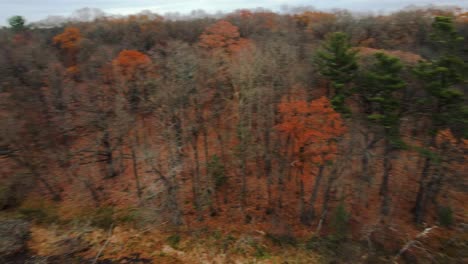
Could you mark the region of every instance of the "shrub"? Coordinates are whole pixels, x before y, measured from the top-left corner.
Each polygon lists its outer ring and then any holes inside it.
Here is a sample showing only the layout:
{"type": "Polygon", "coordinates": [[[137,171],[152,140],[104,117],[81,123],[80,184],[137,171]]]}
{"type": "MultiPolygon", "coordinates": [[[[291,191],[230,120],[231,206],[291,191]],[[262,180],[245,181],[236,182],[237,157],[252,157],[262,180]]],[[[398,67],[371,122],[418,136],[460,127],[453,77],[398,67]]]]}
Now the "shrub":
{"type": "MultiPolygon", "coordinates": [[[[359,244],[352,241],[347,241],[339,240],[334,236],[326,236],[322,237],[318,236],[314,236],[306,242],[305,246],[309,250],[311,250],[326,258],[328,261],[325,263],[363,263],[361,257],[363,252],[370,253],[367,249],[361,249],[359,244]]],[[[365,262],[366,263],[376,263],[375,261],[365,262]]]]}
{"type": "Polygon", "coordinates": [[[297,241],[295,237],[291,235],[285,234],[280,235],[276,235],[271,233],[269,233],[265,236],[269,239],[275,244],[279,246],[287,246],[285,245],[295,246],[297,245],[297,241]]]}
{"type": "Polygon", "coordinates": [[[46,212],[41,208],[21,208],[20,207],[19,212],[23,218],[28,220],[31,221],[35,221],[39,223],[42,223],[49,222],[49,218],[50,219],[46,212]]]}
{"type": "Polygon", "coordinates": [[[313,236],[313,237],[309,239],[306,243],[306,248],[310,250],[312,250],[323,253],[324,254],[330,254],[330,252],[334,252],[338,249],[339,245],[336,240],[332,239],[333,238],[327,237],[313,236]]]}
{"type": "Polygon", "coordinates": [[[176,234],[169,236],[166,240],[169,245],[174,248],[177,248],[179,244],[181,239],[180,235],[176,234]]]}
{"type": "Polygon", "coordinates": [[[221,161],[217,155],[213,155],[207,165],[208,173],[212,179],[214,183],[216,189],[220,188],[221,187],[227,182],[227,178],[225,174],[225,170],[224,166],[221,161]]]}
{"type": "Polygon", "coordinates": [[[251,245],[255,251],[254,252],[254,256],[257,258],[262,259],[266,259],[271,257],[271,256],[268,252],[266,247],[265,246],[260,244],[255,241],[253,241],[252,240],[251,245]]]}
{"type": "Polygon", "coordinates": [[[334,230],[333,235],[334,239],[339,240],[337,241],[343,240],[347,237],[348,233],[348,226],[349,216],[348,212],[347,212],[343,202],[342,201],[334,211],[331,224],[334,230]]]}
{"type": "Polygon", "coordinates": [[[225,252],[230,248],[232,248],[236,240],[236,238],[231,235],[229,235],[222,239],[221,245],[223,250],[223,252],[225,252]]]}
{"type": "Polygon", "coordinates": [[[454,220],[453,219],[453,212],[450,206],[442,206],[438,208],[438,219],[441,226],[448,227],[452,225],[454,220]]]}
{"type": "Polygon", "coordinates": [[[114,208],[110,207],[101,207],[96,210],[96,211],[92,213],[91,218],[91,223],[92,225],[100,228],[107,229],[111,227],[111,226],[114,222],[114,208]]]}
{"type": "Polygon", "coordinates": [[[118,212],[114,212],[114,219],[116,222],[123,223],[134,223],[141,222],[141,214],[142,214],[141,210],[134,208],[125,208],[127,209],[118,210],[118,212]]]}
{"type": "Polygon", "coordinates": [[[31,202],[31,203],[27,202],[22,205],[18,210],[20,217],[29,221],[34,221],[38,223],[45,224],[49,224],[58,221],[58,216],[57,211],[55,205],[47,203],[47,204],[42,202],[38,203],[31,202]]]}
{"type": "Polygon", "coordinates": [[[8,186],[0,185],[0,210],[4,209],[4,208],[8,207],[10,198],[10,194],[8,186]]]}

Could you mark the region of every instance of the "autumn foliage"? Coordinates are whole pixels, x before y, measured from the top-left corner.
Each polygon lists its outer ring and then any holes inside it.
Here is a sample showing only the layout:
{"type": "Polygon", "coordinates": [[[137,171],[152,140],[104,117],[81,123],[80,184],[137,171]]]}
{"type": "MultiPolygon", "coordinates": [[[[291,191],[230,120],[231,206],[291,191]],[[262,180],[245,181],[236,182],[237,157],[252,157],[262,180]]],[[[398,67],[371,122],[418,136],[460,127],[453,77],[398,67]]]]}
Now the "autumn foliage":
{"type": "MultiPolygon", "coordinates": [[[[77,55],[80,43],[82,39],[81,33],[79,29],[75,27],[69,27],[64,30],[64,32],[54,37],[53,40],[54,44],[58,45],[62,51],[64,55],[64,64],[68,67],[74,67],[77,62],[77,55]]],[[[76,71],[76,66],[75,69],[76,71]]]]}
{"type": "Polygon", "coordinates": [[[334,14],[330,13],[314,11],[307,11],[300,14],[295,15],[294,17],[296,20],[299,26],[306,28],[309,31],[313,31],[315,26],[319,25],[325,21],[329,22],[333,21],[337,18],[334,14]]]}
{"type": "Polygon", "coordinates": [[[150,66],[151,62],[150,58],[146,55],[138,51],[134,50],[122,50],[119,54],[112,62],[113,66],[116,67],[117,71],[124,76],[130,79],[135,78],[135,75],[139,72],[148,70],[149,65],[150,66]]]}
{"type": "Polygon", "coordinates": [[[337,152],[336,140],[346,132],[346,128],[340,114],[335,111],[331,106],[330,102],[325,96],[310,102],[305,101],[283,102],[278,106],[283,121],[275,127],[281,132],[294,138],[294,153],[299,156],[300,160],[310,159],[315,165],[322,165],[334,158],[337,152]]]}
{"type": "Polygon", "coordinates": [[[320,263],[318,259],[296,257],[296,251],[322,255],[325,263],[457,263],[467,255],[466,235],[456,236],[466,230],[468,193],[466,183],[468,141],[466,95],[468,29],[467,14],[458,9],[404,10],[389,14],[355,14],[344,11],[323,12],[304,8],[282,14],[264,10],[239,10],[219,18],[168,14],[166,18],[149,12],[127,17],[102,17],[92,22],[68,21],[64,27],[38,25],[22,27],[20,33],[13,27],[0,29],[0,214],[19,216],[34,224],[30,248],[37,255],[51,255],[71,247],[64,255],[83,258],[59,263],[122,261],[139,263],[138,254],[149,263],[198,263],[217,263],[236,262],[320,263]],[[205,236],[217,251],[206,254],[190,243],[189,235],[198,238],[205,236]],[[263,246],[272,244],[277,251],[292,250],[292,259],[277,258],[263,246]],[[61,228],[48,228],[48,223],[56,223],[61,228]],[[69,230],[76,223],[78,230],[69,230]]]}
{"type": "Polygon", "coordinates": [[[60,46],[61,49],[72,51],[77,49],[80,41],[82,38],[81,34],[79,29],[75,27],[69,27],[64,30],[64,32],[54,37],[53,40],[54,43],[60,46]]]}
{"type": "Polygon", "coordinates": [[[240,34],[238,28],[229,22],[224,20],[221,20],[216,23],[208,27],[200,37],[199,46],[205,49],[215,51],[221,51],[231,55],[249,46],[251,42],[246,39],[240,37],[240,34]]]}

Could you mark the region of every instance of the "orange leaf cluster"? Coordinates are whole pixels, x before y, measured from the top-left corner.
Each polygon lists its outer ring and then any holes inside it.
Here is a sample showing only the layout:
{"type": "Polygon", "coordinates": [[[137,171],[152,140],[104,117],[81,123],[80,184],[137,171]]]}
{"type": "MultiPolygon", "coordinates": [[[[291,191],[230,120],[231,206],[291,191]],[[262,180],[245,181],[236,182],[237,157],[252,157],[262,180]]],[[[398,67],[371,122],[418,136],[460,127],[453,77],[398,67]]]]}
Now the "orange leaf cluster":
{"type": "Polygon", "coordinates": [[[455,137],[452,133],[450,129],[446,129],[441,131],[440,130],[437,134],[436,139],[436,145],[440,148],[446,146],[455,146],[457,145],[457,141],[455,137]]]}
{"type": "Polygon", "coordinates": [[[459,172],[467,171],[467,165],[466,161],[468,157],[468,140],[464,139],[457,139],[452,133],[450,129],[445,129],[438,132],[436,136],[436,150],[441,158],[442,162],[442,167],[446,169],[445,174],[446,178],[450,175],[454,176],[461,175],[459,172]]]}
{"type": "Polygon", "coordinates": [[[462,13],[458,15],[457,14],[456,20],[457,22],[462,23],[468,23],[468,12],[463,12],[465,13],[462,13]]]}
{"type": "MultiPolygon", "coordinates": [[[[404,62],[413,65],[419,62],[424,60],[421,56],[415,53],[398,50],[375,49],[374,48],[366,47],[360,46],[362,47],[356,47],[355,50],[359,52],[361,60],[362,59],[373,56],[377,53],[384,53],[388,55],[396,57],[400,59],[404,62]]],[[[371,41],[369,38],[368,40],[364,40],[364,44],[362,41],[360,45],[366,45],[366,41],[370,40],[371,41]]]]}
{"type": "Polygon", "coordinates": [[[113,66],[116,67],[120,74],[130,79],[135,77],[135,74],[140,71],[145,71],[151,64],[151,59],[146,55],[138,51],[134,50],[122,50],[119,54],[112,62],[113,66]]]}
{"type": "Polygon", "coordinates": [[[300,14],[294,16],[295,19],[298,24],[299,25],[306,28],[310,30],[313,28],[314,24],[323,22],[324,21],[332,21],[336,19],[336,16],[333,14],[322,12],[311,11],[307,11],[300,14]]]}
{"type": "Polygon", "coordinates": [[[309,103],[305,101],[283,102],[279,106],[279,111],[283,118],[283,122],[276,127],[279,131],[289,135],[295,140],[294,150],[295,154],[309,157],[314,164],[323,164],[327,161],[332,160],[335,156],[337,152],[336,139],[341,136],[347,131],[340,114],[333,109],[329,100],[324,97],[322,97],[309,103]]]}
{"type": "Polygon", "coordinates": [[[76,66],[71,66],[66,69],[66,71],[67,75],[71,77],[77,77],[79,73],[79,68],[76,66]]]}
{"type": "Polygon", "coordinates": [[[208,27],[205,31],[200,37],[199,46],[206,49],[210,50],[214,50],[218,51],[221,50],[229,54],[233,54],[249,46],[252,43],[246,39],[240,38],[240,34],[238,28],[227,21],[222,20],[208,27]]]}
{"type": "Polygon", "coordinates": [[[74,27],[69,27],[64,30],[64,32],[54,37],[53,40],[54,44],[56,44],[60,45],[60,48],[67,50],[76,50],[80,41],[82,38],[81,34],[79,29],[74,27]]]}

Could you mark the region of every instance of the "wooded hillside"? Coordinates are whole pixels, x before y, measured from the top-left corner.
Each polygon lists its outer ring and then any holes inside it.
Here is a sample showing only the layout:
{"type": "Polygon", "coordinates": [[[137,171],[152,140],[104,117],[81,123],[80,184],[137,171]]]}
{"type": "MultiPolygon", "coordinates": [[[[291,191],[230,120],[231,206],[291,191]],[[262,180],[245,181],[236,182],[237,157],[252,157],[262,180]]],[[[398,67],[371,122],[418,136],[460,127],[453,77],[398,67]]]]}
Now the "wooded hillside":
{"type": "Polygon", "coordinates": [[[362,243],[369,252],[378,251],[409,263],[460,263],[467,259],[468,187],[467,182],[468,120],[467,93],[468,59],[468,14],[457,10],[403,10],[387,15],[357,15],[343,11],[332,13],[312,11],[289,15],[263,11],[239,10],[220,19],[206,18],[173,21],[159,16],[138,15],[121,18],[101,18],[93,22],[75,22],[52,28],[33,28],[13,19],[10,26],[0,31],[0,209],[7,212],[17,210],[37,221],[53,208],[53,221],[68,221],[97,212],[106,214],[105,228],[130,218],[137,224],[168,224],[174,228],[235,230],[242,232],[259,231],[281,240],[312,239],[310,243],[334,243],[338,253],[341,243],[362,243]],[[421,241],[417,235],[427,230],[427,240],[421,241]],[[403,250],[412,238],[419,242],[403,250]]]}

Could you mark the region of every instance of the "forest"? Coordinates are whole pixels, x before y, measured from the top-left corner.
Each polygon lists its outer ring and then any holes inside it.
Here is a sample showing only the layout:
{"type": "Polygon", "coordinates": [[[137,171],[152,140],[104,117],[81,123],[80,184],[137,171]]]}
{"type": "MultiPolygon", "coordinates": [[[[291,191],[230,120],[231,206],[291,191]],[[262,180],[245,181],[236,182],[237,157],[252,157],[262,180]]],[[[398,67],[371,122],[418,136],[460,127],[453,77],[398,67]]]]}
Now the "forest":
{"type": "Polygon", "coordinates": [[[344,10],[329,11],[305,10],[291,14],[260,10],[240,10],[217,17],[170,19],[150,12],[122,17],[102,17],[89,22],[71,21],[48,27],[29,24],[20,16],[13,16],[0,32],[0,263],[465,263],[468,259],[468,171],[466,159],[468,152],[468,14],[461,8],[423,8],[403,10],[386,14],[357,14],[344,10]]]}

